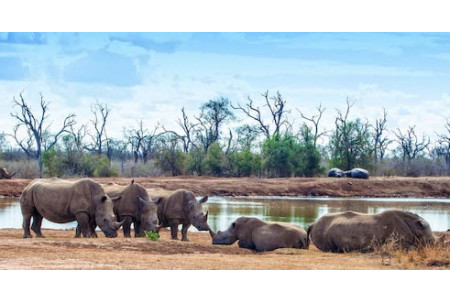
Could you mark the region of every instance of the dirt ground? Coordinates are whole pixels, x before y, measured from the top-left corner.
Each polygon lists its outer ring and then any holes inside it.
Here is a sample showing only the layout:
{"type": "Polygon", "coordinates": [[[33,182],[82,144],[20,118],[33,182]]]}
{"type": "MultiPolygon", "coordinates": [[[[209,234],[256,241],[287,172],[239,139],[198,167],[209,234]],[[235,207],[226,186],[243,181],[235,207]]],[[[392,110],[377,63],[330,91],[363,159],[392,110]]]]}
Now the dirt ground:
{"type": "MultiPolygon", "coordinates": [[[[196,195],[237,196],[320,196],[343,197],[450,197],[450,177],[420,177],[416,178],[400,177],[374,177],[367,180],[360,179],[340,178],[280,178],[274,179],[262,178],[224,178],[202,177],[159,177],[155,178],[135,178],[135,181],[141,184],[149,190],[151,194],[156,195],[163,194],[181,188],[192,190],[196,195]]],[[[23,189],[31,180],[25,179],[14,179],[10,180],[0,180],[0,196],[9,196],[18,197],[23,189]]],[[[130,183],[131,178],[93,178],[101,183],[113,182],[123,185],[130,183]]]]}
{"type": "MultiPolygon", "coordinates": [[[[22,239],[22,229],[0,229],[0,269],[295,269],[325,269],[329,270],[340,269],[450,269],[450,247],[440,247],[418,252],[386,252],[337,254],[321,252],[311,244],[310,250],[280,249],[272,252],[260,253],[238,248],[236,244],[229,246],[212,246],[209,234],[204,232],[189,233],[190,242],[171,240],[168,230],[161,230],[161,238],[157,241],[152,241],[146,238],[124,238],[120,232],[119,237],[112,239],[106,238],[100,233],[97,239],[74,238],[74,230],[42,230],[46,238],[22,239]]],[[[245,196],[250,195],[266,196],[279,195],[291,196],[304,195],[320,195],[344,197],[353,196],[386,197],[450,197],[450,177],[420,178],[389,178],[381,177],[368,180],[315,178],[267,179],[245,178],[206,178],[178,177],[180,178],[136,178],[135,181],[141,183],[155,196],[162,195],[179,188],[187,188],[199,195],[245,196]]],[[[14,179],[12,180],[0,180],[0,196],[18,196],[30,180],[14,179]]],[[[131,180],[118,178],[96,179],[103,184],[112,181],[120,184],[127,184],[131,180]]],[[[448,231],[445,237],[450,238],[448,231]]]]}
{"type": "Polygon", "coordinates": [[[408,255],[401,258],[394,253],[390,256],[377,253],[354,253],[338,254],[321,252],[312,245],[309,250],[289,249],[279,249],[272,252],[258,253],[245,249],[238,248],[236,244],[229,246],[212,245],[209,234],[202,232],[189,233],[190,242],[184,242],[170,239],[170,234],[168,230],[161,230],[161,237],[157,242],[146,238],[125,238],[121,235],[114,239],[106,238],[100,233],[97,239],[74,238],[74,230],[43,230],[44,238],[22,239],[22,229],[0,229],[0,269],[112,269],[116,270],[127,269],[219,269],[223,270],[238,269],[294,270],[305,269],[321,270],[352,269],[450,269],[449,259],[450,255],[450,249],[446,249],[445,257],[416,256],[412,259],[408,255]]]}

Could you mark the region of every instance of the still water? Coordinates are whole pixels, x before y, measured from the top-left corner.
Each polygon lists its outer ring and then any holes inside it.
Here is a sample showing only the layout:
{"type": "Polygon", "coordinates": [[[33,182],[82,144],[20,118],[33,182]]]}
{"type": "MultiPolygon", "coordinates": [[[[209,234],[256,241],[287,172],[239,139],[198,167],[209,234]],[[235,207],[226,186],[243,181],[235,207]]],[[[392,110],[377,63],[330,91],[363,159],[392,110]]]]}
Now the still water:
{"type": "MultiPolygon", "coordinates": [[[[350,210],[365,213],[372,214],[395,208],[410,211],[416,213],[430,223],[432,230],[437,231],[443,231],[450,228],[450,199],[421,199],[399,198],[329,198],[281,197],[210,197],[207,203],[203,206],[204,210],[209,210],[208,223],[214,231],[226,229],[235,219],[241,216],[249,216],[271,221],[289,222],[297,224],[306,229],[311,223],[324,214],[350,210]]],[[[19,201],[15,199],[0,199],[0,228],[21,228],[22,218],[19,201]]],[[[76,222],[61,224],[52,223],[44,219],[42,228],[67,229],[75,228],[76,222]]],[[[197,231],[191,227],[190,231],[197,231]]]]}

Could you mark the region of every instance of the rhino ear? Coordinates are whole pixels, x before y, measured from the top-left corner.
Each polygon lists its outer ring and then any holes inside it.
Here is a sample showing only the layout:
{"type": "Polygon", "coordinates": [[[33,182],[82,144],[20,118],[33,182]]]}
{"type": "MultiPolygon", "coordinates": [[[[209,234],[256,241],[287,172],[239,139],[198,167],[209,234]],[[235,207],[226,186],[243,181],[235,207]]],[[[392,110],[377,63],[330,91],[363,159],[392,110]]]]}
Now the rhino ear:
{"type": "Polygon", "coordinates": [[[420,221],[417,221],[417,226],[421,229],[425,229],[426,228],[424,224],[420,221]]]}
{"type": "Polygon", "coordinates": [[[163,197],[158,197],[153,200],[156,205],[160,204],[163,200],[163,197]]]}
{"type": "Polygon", "coordinates": [[[147,202],[139,196],[137,196],[138,200],[137,205],[139,210],[142,211],[144,208],[147,202]]]}
{"type": "Polygon", "coordinates": [[[203,203],[207,202],[208,198],[208,196],[204,196],[203,198],[199,200],[199,203],[203,203]]]}

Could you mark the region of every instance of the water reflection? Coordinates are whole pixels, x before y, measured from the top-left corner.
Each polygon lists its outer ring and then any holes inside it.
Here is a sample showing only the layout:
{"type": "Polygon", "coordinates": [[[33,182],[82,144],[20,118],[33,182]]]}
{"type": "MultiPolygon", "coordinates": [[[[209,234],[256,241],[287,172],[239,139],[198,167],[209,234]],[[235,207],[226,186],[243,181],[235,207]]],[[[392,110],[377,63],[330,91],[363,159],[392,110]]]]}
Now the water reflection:
{"type": "MultiPolygon", "coordinates": [[[[209,210],[209,224],[214,231],[226,229],[236,219],[241,216],[248,216],[255,217],[265,220],[295,223],[305,228],[319,217],[325,214],[350,210],[371,214],[394,208],[411,211],[421,216],[430,223],[433,230],[442,231],[450,228],[450,199],[444,199],[357,199],[317,198],[253,197],[210,197],[204,208],[209,210]]],[[[21,228],[22,220],[20,205],[17,199],[0,199],[0,228],[21,228]]],[[[76,223],[56,224],[43,219],[43,228],[68,229],[76,227],[76,223]]],[[[197,231],[191,227],[190,231],[197,231]]]]}
{"type": "Polygon", "coordinates": [[[361,199],[314,198],[256,197],[235,197],[231,198],[215,197],[211,197],[207,204],[210,215],[209,218],[209,224],[214,231],[226,229],[236,218],[242,216],[248,216],[257,217],[264,220],[286,222],[294,223],[306,228],[319,217],[325,214],[350,210],[365,213],[372,214],[395,208],[410,211],[416,213],[421,216],[430,223],[433,230],[440,231],[450,229],[450,200],[448,199],[371,199],[367,198],[361,199]]]}

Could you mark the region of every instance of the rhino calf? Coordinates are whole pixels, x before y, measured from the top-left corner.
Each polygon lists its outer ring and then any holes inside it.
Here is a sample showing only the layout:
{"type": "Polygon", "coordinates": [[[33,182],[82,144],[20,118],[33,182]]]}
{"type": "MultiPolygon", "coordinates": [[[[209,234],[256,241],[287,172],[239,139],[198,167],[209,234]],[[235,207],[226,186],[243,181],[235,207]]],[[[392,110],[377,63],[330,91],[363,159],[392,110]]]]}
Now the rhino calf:
{"type": "Polygon", "coordinates": [[[270,251],[280,248],[291,248],[308,249],[307,233],[304,229],[292,224],[273,222],[266,222],[256,218],[244,217],[240,217],[232,223],[230,227],[224,232],[219,231],[217,234],[211,233],[213,244],[230,245],[238,241],[239,247],[244,248],[253,249],[259,252],[270,251]]]}
{"type": "Polygon", "coordinates": [[[29,184],[23,191],[20,200],[21,209],[23,217],[24,238],[31,238],[30,227],[31,217],[33,221],[31,228],[38,237],[43,237],[41,230],[41,225],[43,218],[56,223],[65,223],[77,221],[80,229],[84,237],[96,237],[95,230],[95,226],[99,226],[104,233],[106,237],[117,237],[117,231],[123,222],[116,222],[111,199],[106,195],[101,185],[90,179],[82,179],[78,181],[68,181],[55,178],[49,179],[36,179],[29,184]]]}
{"type": "Polygon", "coordinates": [[[161,197],[155,200],[157,207],[158,219],[161,227],[170,227],[172,239],[178,239],[178,227],[181,223],[182,227],[181,233],[182,235],[182,241],[189,241],[187,237],[187,231],[191,224],[200,231],[209,231],[210,229],[207,223],[208,213],[203,214],[202,209],[202,204],[208,201],[208,195],[199,200],[197,200],[195,196],[191,191],[181,189],[176,191],[168,197],[161,197]]]}
{"type": "Polygon", "coordinates": [[[417,215],[407,211],[395,210],[388,210],[378,214],[366,214],[350,211],[338,213],[327,214],[317,219],[308,229],[308,241],[310,237],[317,248],[323,251],[338,252],[361,251],[373,251],[375,247],[378,247],[386,243],[390,240],[396,240],[399,246],[406,249],[428,245],[433,245],[435,240],[429,224],[424,219],[417,215]]]}

